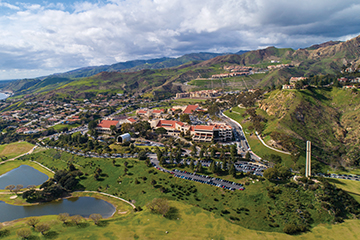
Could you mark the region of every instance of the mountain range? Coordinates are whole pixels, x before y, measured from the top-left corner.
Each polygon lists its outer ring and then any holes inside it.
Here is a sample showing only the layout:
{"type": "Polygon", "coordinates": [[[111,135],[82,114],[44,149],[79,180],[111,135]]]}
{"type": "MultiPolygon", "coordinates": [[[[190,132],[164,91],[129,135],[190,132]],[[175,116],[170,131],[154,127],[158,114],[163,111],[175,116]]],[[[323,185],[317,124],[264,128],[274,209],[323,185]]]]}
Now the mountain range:
{"type": "Polygon", "coordinates": [[[0,86],[1,90],[10,90],[19,95],[36,93],[37,94],[52,96],[59,94],[82,98],[84,94],[77,93],[77,91],[85,92],[114,91],[124,91],[134,93],[141,93],[150,92],[153,96],[157,94],[168,96],[183,89],[177,85],[196,78],[209,78],[212,74],[221,73],[221,66],[232,64],[265,68],[273,61],[294,64],[294,68],[282,68],[270,71],[255,81],[254,88],[283,84],[292,76],[307,76],[321,74],[338,74],[344,66],[358,66],[360,62],[359,58],[360,52],[360,36],[344,42],[332,41],[311,46],[307,48],[295,50],[290,48],[283,48],[269,47],[265,49],[250,51],[241,51],[235,54],[203,53],[188,54],[178,58],[162,58],[146,60],[137,60],[101,66],[80,68],[72,71],[35,79],[26,79],[8,82],[0,86]]]}

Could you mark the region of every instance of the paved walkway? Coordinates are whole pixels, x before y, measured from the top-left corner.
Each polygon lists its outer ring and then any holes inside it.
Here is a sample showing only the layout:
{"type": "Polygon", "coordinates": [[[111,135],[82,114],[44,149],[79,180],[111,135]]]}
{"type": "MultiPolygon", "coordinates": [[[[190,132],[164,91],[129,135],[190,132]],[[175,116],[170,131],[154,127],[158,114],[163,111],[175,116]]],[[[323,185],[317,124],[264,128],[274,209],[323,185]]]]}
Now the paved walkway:
{"type": "Polygon", "coordinates": [[[255,131],[255,133],[257,137],[264,146],[274,151],[285,154],[290,155],[292,154],[289,152],[284,151],[280,150],[274,148],[269,146],[262,140],[257,131],[255,131]]]}
{"type": "Polygon", "coordinates": [[[0,165],[10,161],[12,161],[25,155],[30,154],[35,150],[36,147],[37,149],[37,146],[34,146],[31,150],[18,156],[11,159],[10,159],[0,162],[0,165]]]}
{"type": "Polygon", "coordinates": [[[104,195],[110,197],[120,200],[132,206],[134,210],[136,207],[136,206],[130,202],[122,198],[109,194],[101,192],[93,191],[75,191],[78,192],[92,193],[96,193],[104,195]]]}

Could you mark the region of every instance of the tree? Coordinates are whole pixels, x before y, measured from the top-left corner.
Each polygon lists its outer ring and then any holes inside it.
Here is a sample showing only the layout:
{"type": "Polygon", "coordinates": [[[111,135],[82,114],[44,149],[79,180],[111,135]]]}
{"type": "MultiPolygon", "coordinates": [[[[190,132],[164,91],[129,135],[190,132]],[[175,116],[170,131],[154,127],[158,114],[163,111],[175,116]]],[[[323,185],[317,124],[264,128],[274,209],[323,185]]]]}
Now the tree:
{"type": "Polygon", "coordinates": [[[83,217],[79,215],[75,215],[71,217],[71,221],[75,223],[77,225],[78,225],[82,222],[83,218],[83,217]]]}
{"type": "Polygon", "coordinates": [[[26,223],[28,225],[33,227],[34,229],[36,226],[40,221],[39,219],[35,218],[31,218],[27,220],[26,223]]]}
{"type": "Polygon", "coordinates": [[[265,170],[263,174],[264,177],[269,180],[277,180],[278,176],[278,170],[275,168],[269,168],[265,170]]]}
{"type": "Polygon", "coordinates": [[[233,157],[234,159],[237,155],[237,146],[235,145],[231,145],[231,150],[230,151],[232,159],[233,157]]]}
{"type": "Polygon", "coordinates": [[[190,119],[189,114],[183,114],[181,115],[180,116],[180,120],[181,122],[185,122],[191,124],[191,120],[190,119]]]}
{"type": "Polygon", "coordinates": [[[58,220],[62,221],[65,225],[66,223],[67,222],[69,218],[69,214],[67,213],[60,213],[58,216],[58,220]]]}
{"type": "Polygon", "coordinates": [[[31,232],[32,233],[30,229],[24,228],[20,229],[17,231],[17,236],[21,237],[22,238],[27,239],[31,236],[31,232]]]}
{"type": "Polygon", "coordinates": [[[194,166],[194,161],[195,160],[191,159],[190,164],[189,166],[192,171],[194,170],[195,164],[194,166]]]}
{"type": "Polygon", "coordinates": [[[202,165],[199,160],[198,162],[197,160],[197,165],[196,166],[197,172],[202,173],[203,169],[202,165]]]}
{"type": "Polygon", "coordinates": [[[147,204],[147,207],[152,211],[150,212],[161,214],[164,218],[170,209],[170,207],[168,203],[167,199],[157,198],[155,198],[151,203],[147,204]]]}
{"type": "Polygon", "coordinates": [[[15,185],[9,185],[4,188],[8,190],[11,192],[15,189],[15,185]]]}
{"type": "Polygon", "coordinates": [[[190,147],[191,151],[191,156],[194,157],[197,155],[197,150],[196,145],[193,145],[190,147]]]}
{"type": "Polygon", "coordinates": [[[247,151],[245,157],[246,160],[249,161],[250,161],[251,157],[251,155],[249,151],[247,151]]]}
{"type": "Polygon", "coordinates": [[[146,160],[147,158],[147,154],[145,150],[141,150],[138,154],[139,161],[140,160],[146,160]]]}
{"type": "Polygon", "coordinates": [[[230,164],[229,170],[229,174],[235,177],[236,175],[236,170],[234,164],[230,164]]]}
{"type": "Polygon", "coordinates": [[[210,171],[213,173],[217,172],[216,171],[216,162],[214,161],[212,161],[210,165],[210,171]]]}
{"type": "Polygon", "coordinates": [[[40,223],[37,225],[36,226],[35,230],[39,232],[43,235],[44,235],[44,231],[45,232],[49,230],[50,230],[50,225],[47,223],[40,223]]]}
{"type": "Polygon", "coordinates": [[[110,128],[112,134],[115,134],[117,130],[117,127],[115,125],[111,125],[110,128]]]}
{"type": "Polygon", "coordinates": [[[216,149],[217,148],[213,147],[211,149],[211,158],[214,158],[216,154],[216,149]]]}
{"type": "Polygon", "coordinates": [[[88,129],[91,131],[95,130],[97,126],[98,125],[96,121],[92,120],[93,121],[90,121],[88,125],[88,129]]]}
{"type": "Polygon", "coordinates": [[[91,214],[89,217],[90,219],[94,221],[95,225],[98,225],[99,221],[102,219],[102,215],[100,214],[91,214]]]}
{"type": "Polygon", "coordinates": [[[167,131],[165,128],[161,127],[159,129],[158,127],[155,131],[155,133],[164,135],[165,133],[166,135],[167,131]]]}

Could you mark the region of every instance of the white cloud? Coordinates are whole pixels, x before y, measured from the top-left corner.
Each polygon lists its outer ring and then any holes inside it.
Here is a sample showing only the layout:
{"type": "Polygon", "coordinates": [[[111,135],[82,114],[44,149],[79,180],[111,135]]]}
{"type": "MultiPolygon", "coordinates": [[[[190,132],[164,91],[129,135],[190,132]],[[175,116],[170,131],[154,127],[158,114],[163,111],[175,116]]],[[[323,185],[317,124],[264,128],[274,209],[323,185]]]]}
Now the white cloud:
{"type": "MultiPolygon", "coordinates": [[[[266,46],[289,47],[298,48],[329,40],[347,39],[358,34],[360,4],[353,0],[338,1],[334,0],[309,0],[297,1],[275,0],[113,0],[95,2],[77,2],[70,8],[66,8],[62,3],[42,5],[17,3],[15,6],[1,1],[0,6],[11,8],[13,12],[0,16],[0,56],[6,57],[9,64],[0,64],[0,70],[8,72],[12,69],[20,69],[24,73],[30,70],[34,73],[54,71],[91,65],[110,64],[119,61],[166,56],[178,56],[189,52],[208,51],[234,52],[243,49],[253,49],[266,46]]],[[[0,79],[8,78],[6,74],[0,73],[0,79]]]]}

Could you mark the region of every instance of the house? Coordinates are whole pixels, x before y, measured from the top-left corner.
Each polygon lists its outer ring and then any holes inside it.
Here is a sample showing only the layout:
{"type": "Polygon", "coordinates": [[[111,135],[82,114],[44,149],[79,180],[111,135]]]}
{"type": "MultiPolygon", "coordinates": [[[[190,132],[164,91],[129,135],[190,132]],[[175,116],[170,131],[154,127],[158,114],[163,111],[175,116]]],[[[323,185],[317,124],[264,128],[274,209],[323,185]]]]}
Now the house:
{"type": "Polygon", "coordinates": [[[97,125],[96,130],[97,132],[105,134],[111,134],[111,130],[110,127],[112,126],[116,126],[114,127],[119,128],[120,126],[120,121],[116,120],[103,120],[97,125]]]}
{"type": "Polygon", "coordinates": [[[303,81],[307,79],[306,77],[291,77],[289,81],[290,85],[295,85],[295,83],[299,81],[303,81]]]}
{"type": "Polygon", "coordinates": [[[286,84],[282,86],[282,89],[293,89],[296,87],[293,85],[286,85],[286,84]]]}

